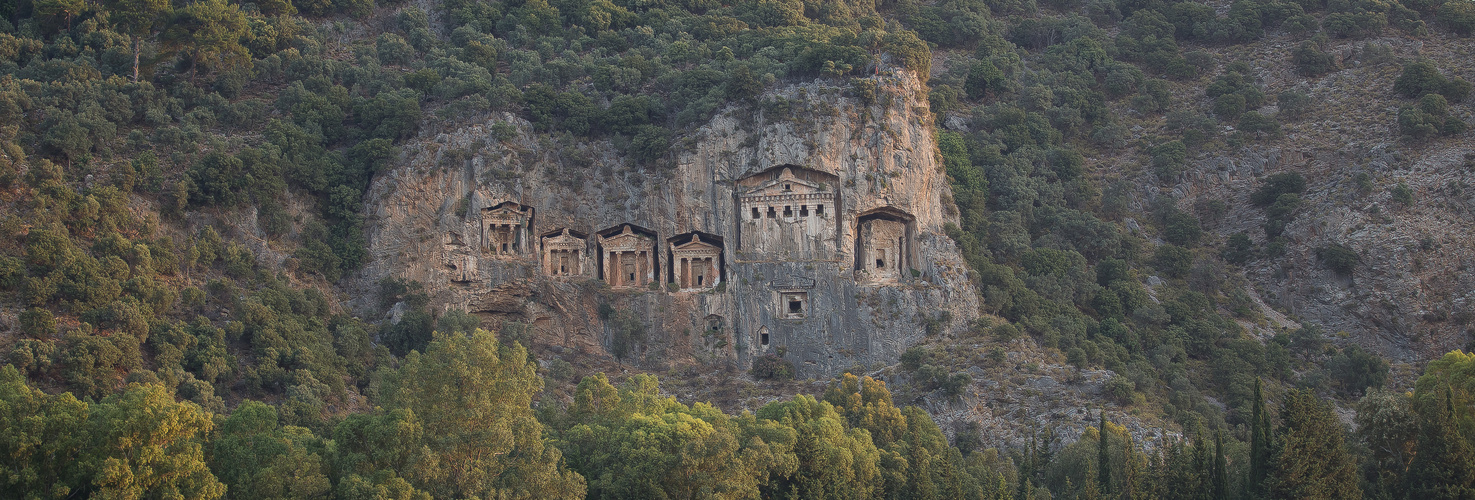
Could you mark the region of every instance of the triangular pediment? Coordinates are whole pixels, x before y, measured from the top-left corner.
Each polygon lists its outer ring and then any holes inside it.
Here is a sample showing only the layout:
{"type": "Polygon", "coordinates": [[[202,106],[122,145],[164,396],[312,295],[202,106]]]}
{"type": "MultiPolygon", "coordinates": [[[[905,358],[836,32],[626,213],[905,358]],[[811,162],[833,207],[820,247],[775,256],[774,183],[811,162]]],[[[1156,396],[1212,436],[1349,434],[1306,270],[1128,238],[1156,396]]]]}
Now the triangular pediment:
{"type": "Polygon", "coordinates": [[[495,207],[483,209],[484,216],[512,219],[521,217],[525,215],[525,212],[517,210],[507,206],[502,206],[498,207],[495,207]]]}
{"type": "Polygon", "coordinates": [[[703,250],[720,251],[721,247],[699,240],[701,239],[694,238],[692,241],[682,244],[674,246],[674,249],[684,251],[699,251],[703,250]]]}
{"type": "Polygon", "coordinates": [[[566,234],[560,234],[560,235],[544,238],[545,241],[551,244],[582,244],[583,240],[566,234]]]}
{"type": "Polygon", "coordinates": [[[791,169],[785,168],[776,179],[761,183],[749,190],[747,196],[762,196],[792,194],[810,194],[823,191],[823,187],[821,183],[808,181],[795,176],[791,169]]]}
{"type": "Polygon", "coordinates": [[[605,238],[604,241],[612,244],[629,243],[644,242],[650,240],[642,235],[628,232],[605,238]]]}

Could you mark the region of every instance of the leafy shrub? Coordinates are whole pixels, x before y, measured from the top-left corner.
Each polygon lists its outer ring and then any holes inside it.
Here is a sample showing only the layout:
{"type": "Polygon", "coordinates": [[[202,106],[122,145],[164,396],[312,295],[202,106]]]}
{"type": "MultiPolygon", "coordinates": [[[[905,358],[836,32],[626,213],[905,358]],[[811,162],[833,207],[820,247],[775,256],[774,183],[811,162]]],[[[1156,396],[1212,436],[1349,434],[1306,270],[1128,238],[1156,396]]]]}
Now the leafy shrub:
{"type": "Polygon", "coordinates": [[[1246,109],[1246,102],[1243,95],[1235,93],[1221,95],[1214,100],[1213,109],[1214,113],[1222,120],[1228,121],[1239,117],[1246,109]]]}
{"type": "Polygon", "coordinates": [[[643,163],[650,163],[664,156],[670,148],[671,143],[670,130],[652,125],[646,125],[640,127],[635,135],[631,140],[627,153],[633,158],[643,163]]]}
{"type": "Polygon", "coordinates": [[[1401,108],[1398,117],[1399,132],[1406,137],[1417,140],[1424,140],[1436,135],[1451,136],[1464,132],[1469,126],[1463,121],[1449,113],[1447,101],[1444,96],[1437,94],[1424,94],[1417,106],[1413,106],[1401,108]]]}
{"type": "Polygon", "coordinates": [[[1241,115],[1238,124],[1238,129],[1247,133],[1262,134],[1273,136],[1279,135],[1280,131],[1280,124],[1271,118],[1254,111],[1250,111],[1241,115]]]}
{"type": "Polygon", "coordinates": [[[984,59],[975,63],[970,67],[965,80],[963,89],[969,99],[980,100],[991,94],[996,94],[1007,90],[1008,81],[1003,72],[988,59],[984,59]]]}
{"type": "Polygon", "coordinates": [[[1318,77],[1338,70],[1335,58],[1332,54],[1323,51],[1318,43],[1308,41],[1300,43],[1292,52],[1292,61],[1297,70],[1301,75],[1311,77],[1318,77]]]}
{"type": "Polygon", "coordinates": [[[1317,249],[1316,253],[1319,260],[1325,264],[1336,273],[1342,275],[1351,275],[1360,261],[1360,256],[1352,249],[1344,245],[1334,243],[1317,249]]]}
{"type": "Polygon", "coordinates": [[[1301,199],[1299,195],[1292,193],[1286,193],[1278,196],[1275,201],[1266,209],[1267,219],[1263,227],[1268,237],[1273,238],[1280,236],[1288,224],[1293,220],[1296,210],[1300,207],[1301,199]]]}
{"type": "Polygon", "coordinates": [[[1475,3],[1467,1],[1456,0],[1444,2],[1438,9],[1438,20],[1453,32],[1462,36],[1469,36],[1475,32],[1475,3]]]}
{"type": "Polygon", "coordinates": [[[1202,235],[1202,228],[1199,220],[1188,212],[1172,208],[1164,215],[1164,239],[1173,244],[1187,247],[1191,247],[1197,244],[1202,235]]]}
{"type": "Polygon", "coordinates": [[[480,318],[461,309],[449,309],[436,320],[436,330],[443,333],[456,333],[469,334],[479,327],[481,322],[480,318]]]}
{"type": "Polygon", "coordinates": [[[1217,77],[1205,89],[1206,95],[1214,100],[1214,112],[1222,119],[1229,120],[1237,118],[1243,112],[1258,108],[1264,100],[1264,94],[1253,82],[1251,78],[1246,75],[1249,71],[1249,66],[1240,60],[1227,66],[1225,73],[1217,77]]]}
{"type": "Polygon", "coordinates": [[[1394,201],[1407,206],[1411,206],[1413,203],[1413,191],[1406,183],[1400,182],[1390,190],[1391,198],[1394,201]]]}
{"type": "Polygon", "coordinates": [[[1376,354],[1366,351],[1354,344],[1341,351],[1329,361],[1326,366],[1339,390],[1350,396],[1359,396],[1368,388],[1381,388],[1387,379],[1389,364],[1376,354]]]}
{"type": "Polygon", "coordinates": [[[64,337],[65,347],[56,360],[63,368],[63,376],[71,388],[80,394],[100,398],[113,392],[122,382],[122,375],[142,365],[138,338],[119,332],[109,336],[94,335],[87,331],[73,331],[64,337]]]}
{"type": "Polygon", "coordinates": [[[411,351],[423,351],[432,339],[434,318],[430,313],[421,309],[415,309],[403,314],[398,321],[387,326],[380,335],[380,342],[397,356],[403,356],[411,351]]]}
{"type": "Polygon", "coordinates": [[[1247,234],[1243,232],[1239,232],[1231,235],[1228,239],[1221,255],[1226,261],[1238,265],[1243,265],[1256,257],[1256,253],[1254,244],[1247,234]]]}
{"type": "Polygon", "coordinates": [[[1405,97],[1412,98],[1420,98],[1425,95],[1433,93],[1442,95],[1449,101],[1459,103],[1471,92],[1471,84],[1457,77],[1452,79],[1444,77],[1429,60],[1418,60],[1404,66],[1403,71],[1394,83],[1394,91],[1405,97]]]}
{"type": "Polygon", "coordinates": [[[1007,342],[1017,338],[1020,336],[1020,332],[1017,327],[1010,323],[1004,322],[993,328],[992,333],[995,338],[1003,342],[1007,342]]]}
{"type": "Polygon", "coordinates": [[[32,307],[23,311],[18,317],[22,333],[31,338],[38,339],[47,339],[55,335],[57,331],[56,319],[48,309],[32,307]]]}
{"type": "Polygon", "coordinates": [[[795,369],[792,363],[773,354],[766,354],[755,359],[750,374],[756,378],[764,380],[773,380],[782,381],[794,379],[795,369]]]}
{"type": "Polygon", "coordinates": [[[1154,171],[1159,179],[1166,182],[1174,180],[1183,172],[1187,158],[1187,148],[1181,140],[1175,140],[1158,145],[1150,150],[1154,171]]]}
{"type": "Polygon", "coordinates": [[[1187,249],[1173,244],[1165,244],[1157,247],[1154,253],[1153,260],[1154,266],[1168,276],[1176,278],[1186,277],[1193,263],[1193,254],[1187,249]]]}
{"type": "Polygon", "coordinates": [[[1132,404],[1136,390],[1135,384],[1128,378],[1118,374],[1111,377],[1103,386],[1104,391],[1113,401],[1122,406],[1128,406],[1132,404]]]}
{"type": "Polygon", "coordinates": [[[909,371],[915,371],[927,361],[929,354],[925,348],[920,346],[912,346],[902,353],[899,360],[903,369],[909,371]]]}
{"type": "Polygon", "coordinates": [[[572,364],[561,358],[554,358],[548,362],[547,372],[549,377],[555,380],[564,381],[572,380],[574,373],[574,368],[572,364]]]}
{"type": "Polygon", "coordinates": [[[1282,194],[1301,194],[1306,188],[1306,180],[1299,172],[1286,172],[1269,176],[1255,192],[1250,197],[1251,202],[1258,206],[1267,206],[1275,202],[1282,194]]]}
{"type": "Polygon", "coordinates": [[[1322,20],[1322,27],[1330,34],[1339,38],[1348,38],[1374,36],[1381,32],[1388,24],[1387,15],[1381,12],[1358,11],[1360,12],[1337,12],[1329,14],[1322,20]]]}
{"type": "Polygon", "coordinates": [[[1313,103],[1311,98],[1306,92],[1298,90],[1287,90],[1278,95],[1277,102],[1281,115],[1293,119],[1301,117],[1313,108],[1313,103]]]}
{"type": "Polygon", "coordinates": [[[13,346],[6,359],[11,364],[22,373],[37,374],[47,371],[52,367],[56,352],[56,345],[53,341],[30,339],[19,339],[13,346]]]}

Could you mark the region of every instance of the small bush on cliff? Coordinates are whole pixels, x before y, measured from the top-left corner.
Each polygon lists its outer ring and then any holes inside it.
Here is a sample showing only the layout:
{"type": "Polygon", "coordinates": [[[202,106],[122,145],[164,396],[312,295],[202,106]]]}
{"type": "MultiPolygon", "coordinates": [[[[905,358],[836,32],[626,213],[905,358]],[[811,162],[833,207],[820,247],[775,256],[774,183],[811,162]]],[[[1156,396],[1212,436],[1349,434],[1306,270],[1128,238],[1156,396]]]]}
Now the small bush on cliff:
{"type": "Polygon", "coordinates": [[[1351,248],[1341,244],[1334,243],[1317,249],[1317,257],[1332,270],[1340,275],[1351,275],[1360,261],[1359,255],[1351,248]]]}
{"type": "Polygon", "coordinates": [[[1267,206],[1273,204],[1283,194],[1298,194],[1304,192],[1306,185],[1306,180],[1302,175],[1296,172],[1288,172],[1273,175],[1266,178],[1262,186],[1251,195],[1251,202],[1258,206],[1267,206]]]}
{"type": "Polygon", "coordinates": [[[1406,206],[1412,205],[1414,201],[1413,196],[1413,191],[1406,183],[1400,182],[1390,190],[1391,199],[1406,206]]]}
{"type": "Polygon", "coordinates": [[[773,354],[767,354],[756,359],[749,373],[756,378],[766,380],[789,380],[793,379],[795,373],[795,369],[792,363],[773,354]]]}
{"type": "Polygon", "coordinates": [[[1417,105],[1401,108],[1398,117],[1398,125],[1400,133],[1405,137],[1414,140],[1425,140],[1437,135],[1446,136],[1452,136],[1463,132],[1469,127],[1466,123],[1449,112],[1445,96],[1438,94],[1425,94],[1417,105]]]}
{"type": "Polygon", "coordinates": [[[1431,61],[1425,60],[1419,60],[1405,65],[1401,74],[1395,81],[1393,89],[1397,93],[1408,98],[1418,98],[1430,94],[1438,94],[1444,96],[1448,101],[1458,103],[1470,94],[1472,84],[1458,77],[1447,78],[1441,74],[1431,61]]]}
{"type": "Polygon", "coordinates": [[[1318,77],[1338,70],[1335,58],[1332,54],[1323,51],[1317,43],[1309,41],[1301,43],[1292,53],[1292,61],[1301,75],[1311,77],[1318,77]]]}
{"type": "Polygon", "coordinates": [[[1469,36],[1475,32],[1475,3],[1467,1],[1449,1],[1442,4],[1438,11],[1438,20],[1453,32],[1462,36],[1469,36]]]}
{"type": "Polygon", "coordinates": [[[1151,152],[1154,171],[1159,179],[1166,182],[1176,179],[1178,175],[1183,172],[1187,158],[1187,149],[1183,141],[1173,140],[1152,148],[1151,152]]]}

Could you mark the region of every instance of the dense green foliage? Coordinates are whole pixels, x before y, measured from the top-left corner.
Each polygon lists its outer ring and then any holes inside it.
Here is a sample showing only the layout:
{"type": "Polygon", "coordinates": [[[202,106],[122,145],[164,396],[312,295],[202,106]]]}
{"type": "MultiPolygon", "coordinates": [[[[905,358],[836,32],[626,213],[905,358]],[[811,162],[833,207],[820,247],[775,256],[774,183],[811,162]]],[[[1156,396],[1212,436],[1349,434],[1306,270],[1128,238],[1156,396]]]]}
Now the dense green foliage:
{"type": "MultiPolygon", "coordinates": [[[[17,320],[0,374],[0,497],[179,497],[202,498],[661,497],[1032,498],[1038,495],[1182,498],[1356,496],[1460,497],[1475,489],[1469,358],[1457,352],[1433,364],[1412,395],[1383,391],[1389,365],[1361,348],[1331,346],[1314,325],[1261,342],[1235,322],[1254,317],[1250,298],[1226,268],[1279,256],[1308,180],[1295,173],[1267,176],[1250,200],[1266,217],[1262,232],[1236,234],[1221,245],[1209,230],[1227,207],[1180,209],[1163,197],[1148,201],[1142,232],[1128,232],[1115,222],[1133,209],[1126,180],[1100,179],[1086,159],[1098,151],[1132,155],[1161,182],[1172,183],[1207,149],[1279,137],[1280,125],[1316,107],[1303,91],[1276,95],[1279,115],[1261,113],[1268,99],[1247,62],[1220,60],[1202,48],[1247,43],[1281,31],[1298,41],[1288,60],[1308,79],[1342,69],[1328,47],[1331,39],[1473,31],[1475,7],[1463,0],[1333,2],[1238,0],[1222,12],[1198,2],[1090,1],[703,1],[447,0],[432,12],[395,0],[159,1],[14,0],[0,3],[0,297],[17,320]],[[867,75],[881,65],[904,66],[929,81],[931,111],[972,116],[972,131],[936,135],[961,219],[948,233],[960,244],[998,325],[978,325],[1001,342],[1025,335],[1078,366],[1111,369],[1106,395],[1121,405],[1158,409],[1192,439],[1167,439],[1151,451],[1105,417],[1073,444],[1044,437],[1024,450],[979,450],[958,431],[955,446],[922,409],[894,406],[889,389],[872,378],[845,376],[818,398],[802,395],[738,415],[662,395],[654,377],[637,374],[614,386],[602,374],[584,378],[566,405],[549,396],[526,348],[526,325],[506,324],[495,337],[464,312],[433,313],[416,283],[380,282],[381,310],[402,302],[398,320],[377,326],[344,314],[330,285],[365,263],[363,196],[405,142],[432,128],[500,111],[519,115],[549,145],[606,140],[645,175],[666,175],[687,131],[729,105],[784,110],[759,96],[774,83],[827,77],[865,105],[887,101],[867,75]],[[1345,447],[1325,405],[1291,387],[1360,400],[1356,446],[1345,447]],[[1122,125],[1119,111],[1163,119],[1167,129],[1138,139],[1122,125]],[[947,69],[931,75],[933,49],[951,51],[947,69]],[[1279,403],[1267,404],[1261,378],[1279,403]]],[[[1398,131],[1413,141],[1464,133],[1458,110],[1471,85],[1423,60],[1408,62],[1391,90],[1407,100],[1397,115],[1398,131]]],[[[958,398],[973,381],[940,353],[917,349],[901,360],[910,388],[958,398]]],[[[624,359],[645,336],[645,324],[628,311],[609,311],[616,359],[624,359]]],[[[1355,274],[1358,250],[1333,244],[1317,254],[1337,274],[1355,274]]],[[[781,357],[763,357],[750,373],[762,379],[792,379],[795,368],[781,357]]],[[[573,377],[567,361],[551,360],[546,372],[559,380],[573,377]]],[[[560,164],[588,167],[575,148],[560,148],[560,164]]],[[[508,141],[523,131],[499,121],[491,138],[508,141]]],[[[1414,195],[1403,185],[1393,199],[1410,206],[1414,195]]]]}

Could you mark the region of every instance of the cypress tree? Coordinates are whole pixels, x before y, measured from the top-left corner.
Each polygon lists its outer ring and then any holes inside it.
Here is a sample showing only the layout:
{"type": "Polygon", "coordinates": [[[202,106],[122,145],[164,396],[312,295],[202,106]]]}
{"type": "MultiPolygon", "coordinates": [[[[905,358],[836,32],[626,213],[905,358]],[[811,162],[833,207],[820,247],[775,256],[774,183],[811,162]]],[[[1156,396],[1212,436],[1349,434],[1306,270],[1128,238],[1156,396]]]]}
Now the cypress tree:
{"type": "Polygon", "coordinates": [[[1209,446],[1202,434],[1201,430],[1195,432],[1194,445],[1194,473],[1196,489],[1196,498],[1205,499],[1213,498],[1214,459],[1210,454],[1209,446]]]}
{"type": "Polygon", "coordinates": [[[1216,500],[1226,500],[1228,497],[1227,490],[1228,486],[1227,465],[1223,447],[1223,432],[1221,429],[1215,436],[1214,460],[1212,471],[1212,497],[1216,500]]]}
{"type": "Polygon", "coordinates": [[[1025,500],[1030,498],[1032,491],[1031,482],[1034,470],[1032,466],[1038,455],[1038,440],[1037,433],[1032,432],[1030,435],[1030,443],[1018,465],[1018,480],[1016,497],[1021,500],[1025,500]]]}
{"type": "Polygon", "coordinates": [[[1136,451],[1135,443],[1130,433],[1128,433],[1124,445],[1124,466],[1125,475],[1124,490],[1121,497],[1127,499],[1132,499],[1137,497],[1143,489],[1143,480],[1141,468],[1136,451]]]}
{"type": "Polygon", "coordinates": [[[1165,455],[1168,444],[1166,432],[1160,429],[1157,449],[1145,458],[1146,464],[1142,476],[1141,486],[1139,490],[1141,498],[1160,498],[1165,494],[1163,486],[1166,475],[1166,465],[1165,455]]]}
{"type": "Polygon", "coordinates": [[[1100,483],[1100,491],[1108,496],[1112,494],[1110,459],[1109,452],[1108,431],[1103,407],[1100,413],[1098,449],[1098,479],[1100,483]]]}
{"type": "Polygon", "coordinates": [[[1460,499],[1475,498],[1475,453],[1470,444],[1460,433],[1454,409],[1452,390],[1447,385],[1443,405],[1426,404],[1421,419],[1421,429],[1415,456],[1405,480],[1405,490],[1411,498],[1448,499],[1460,499]]]}
{"type": "Polygon", "coordinates": [[[1268,467],[1271,457],[1272,439],[1268,416],[1265,407],[1261,380],[1257,377],[1255,382],[1251,421],[1251,443],[1249,477],[1245,484],[1245,498],[1258,498],[1263,495],[1265,479],[1268,474],[1268,467]]]}
{"type": "Polygon", "coordinates": [[[1193,457],[1185,447],[1185,440],[1176,440],[1168,446],[1163,469],[1162,489],[1164,498],[1199,498],[1197,471],[1197,465],[1193,457]]]}

